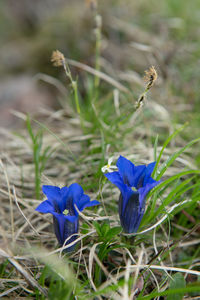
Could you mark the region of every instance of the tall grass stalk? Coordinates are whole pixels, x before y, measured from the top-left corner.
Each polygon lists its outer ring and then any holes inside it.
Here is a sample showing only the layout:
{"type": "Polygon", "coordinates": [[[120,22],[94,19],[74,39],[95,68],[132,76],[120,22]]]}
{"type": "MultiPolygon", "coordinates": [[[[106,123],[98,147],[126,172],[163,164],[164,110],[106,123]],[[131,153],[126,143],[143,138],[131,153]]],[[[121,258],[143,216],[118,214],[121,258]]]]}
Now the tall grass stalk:
{"type": "Polygon", "coordinates": [[[31,139],[31,145],[33,157],[34,168],[35,188],[35,193],[36,199],[40,199],[41,189],[41,175],[45,167],[47,161],[53,152],[55,150],[49,146],[44,147],[44,149],[42,148],[43,144],[43,134],[42,130],[37,130],[39,131],[35,134],[34,135],[32,128],[30,118],[28,115],[26,121],[27,130],[31,139]]]}
{"type": "Polygon", "coordinates": [[[51,59],[52,63],[53,61],[54,66],[62,66],[65,72],[66,76],[70,81],[74,94],[74,99],[77,113],[78,113],[80,120],[81,127],[84,132],[84,120],[81,111],[79,97],[78,93],[78,89],[77,78],[75,81],[72,76],[71,71],[67,62],[64,56],[60,51],[56,50],[57,51],[53,51],[51,59]]]}
{"type": "MultiPolygon", "coordinates": [[[[101,43],[101,39],[102,23],[102,19],[101,15],[97,14],[95,18],[96,24],[95,34],[96,36],[96,43],[95,60],[95,69],[98,71],[100,71],[100,61],[101,43]]],[[[99,87],[100,79],[98,75],[95,75],[94,82],[94,87],[96,92],[97,92],[99,87]]]]}

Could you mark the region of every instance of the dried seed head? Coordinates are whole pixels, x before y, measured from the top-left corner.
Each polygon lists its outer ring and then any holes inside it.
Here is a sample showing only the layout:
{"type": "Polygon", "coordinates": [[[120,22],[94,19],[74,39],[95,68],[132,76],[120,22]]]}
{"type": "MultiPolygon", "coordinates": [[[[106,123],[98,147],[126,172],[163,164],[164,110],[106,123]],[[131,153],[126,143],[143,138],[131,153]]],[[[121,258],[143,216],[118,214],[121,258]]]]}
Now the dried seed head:
{"type": "Polygon", "coordinates": [[[140,108],[144,105],[145,99],[145,94],[142,94],[137,101],[135,106],[136,110],[140,108]]]}
{"type": "Polygon", "coordinates": [[[90,7],[91,10],[96,10],[97,8],[97,0],[86,0],[86,3],[88,7],[90,7]]]}
{"type": "Polygon", "coordinates": [[[154,66],[150,67],[149,70],[146,70],[145,73],[144,79],[147,84],[147,89],[150,89],[153,85],[155,81],[156,81],[158,76],[157,75],[156,68],[155,70],[154,66]]]}
{"type": "Polygon", "coordinates": [[[58,50],[54,50],[56,51],[53,51],[51,58],[51,62],[52,62],[54,66],[59,67],[59,66],[63,66],[63,65],[65,62],[65,58],[63,54],[58,50]]]}

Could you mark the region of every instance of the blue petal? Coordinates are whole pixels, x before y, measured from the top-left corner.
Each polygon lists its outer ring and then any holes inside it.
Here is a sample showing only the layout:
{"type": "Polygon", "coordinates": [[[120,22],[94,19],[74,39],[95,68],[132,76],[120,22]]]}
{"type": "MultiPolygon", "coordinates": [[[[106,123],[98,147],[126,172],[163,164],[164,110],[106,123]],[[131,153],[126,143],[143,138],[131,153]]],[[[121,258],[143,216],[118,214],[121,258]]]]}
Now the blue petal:
{"type": "Polygon", "coordinates": [[[76,215],[70,215],[64,216],[64,218],[72,223],[74,223],[78,218],[78,214],[76,215]]]}
{"type": "Polygon", "coordinates": [[[139,226],[144,213],[144,207],[142,210],[140,206],[139,196],[140,196],[138,192],[133,192],[129,198],[126,204],[123,214],[120,215],[120,219],[123,230],[127,233],[133,233],[137,232],[139,226]]]}
{"type": "Polygon", "coordinates": [[[85,205],[82,209],[82,210],[87,207],[90,207],[95,206],[100,204],[100,202],[96,200],[92,200],[94,201],[91,201],[86,204],[85,205]]]}
{"type": "MultiPolygon", "coordinates": [[[[72,235],[78,233],[78,228],[79,226],[78,219],[73,222],[71,222],[62,215],[59,216],[55,217],[54,216],[53,222],[54,220],[54,230],[60,246],[64,245],[66,239],[70,237],[72,235]]],[[[69,239],[66,243],[66,245],[70,243],[76,239],[78,237],[74,236],[73,237],[69,239]]],[[[68,248],[67,251],[70,251],[74,249],[74,246],[68,248]]]]}
{"type": "MultiPolygon", "coordinates": [[[[63,237],[63,241],[62,245],[68,245],[77,239],[78,235],[76,235],[78,232],[79,227],[79,223],[78,218],[75,222],[71,222],[67,220],[66,220],[64,224],[63,237]],[[65,240],[68,239],[68,240],[66,243],[65,240]],[[71,237],[71,238],[68,237],[72,236],[71,237]]],[[[66,249],[66,252],[70,252],[73,251],[76,245],[75,243],[74,245],[66,249]]]]}
{"type": "Polygon", "coordinates": [[[63,235],[64,229],[63,231],[64,225],[64,221],[65,221],[63,217],[64,216],[56,217],[55,216],[53,217],[54,231],[60,246],[64,245],[63,244],[63,235]]]}
{"type": "Polygon", "coordinates": [[[149,193],[151,189],[152,189],[162,181],[160,180],[161,181],[156,181],[151,178],[151,183],[146,184],[146,185],[138,190],[138,191],[140,195],[140,206],[143,207],[146,199],[147,194],[149,193]]]}
{"type": "Polygon", "coordinates": [[[47,185],[43,185],[42,188],[43,193],[47,196],[48,199],[55,199],[60,197],[60,188],[56,186],[47,185]]]}
{"type": "MultiPolygon", "coordinates": [[[[158,181],[155,180],[151,177],[149,177],[146,181],[144,186],[142,187],[144,187],[148,184],[153,184],[153,183],[158,181]]],[[[160,182],[160,181],[159,180],[159,182],[160,182]]]]}
{"type": "Polygon", "coordinates": [[[36,209],[35,210],[42,213],[50,213],[54,212],[54,208],[51,202],[47,200],[44,201],[38,205],[36,209]]]}
{"type": "Polygon", "coordinates": [[[128,185],[124,184],[124,183],[120,175],[119,176],[119,172],[112,172],[110,173],[104,174],[105,178],[106,177],[114,184],[118,187],[122,194],[122,198],[123,200],[121,205],[121,209],[122,213],[123,213],[126,203],[130,196],[133,192],[131,188],[128,185]]]}
{"type": "Polygon", "coordinates": [[[42,188],[43,193],[47,196],[48,200],[51,202],[54,207],[54,210],[59,213],[61,213],[63,211],[63,207],[65,204],[62,199],[61,189],[60,188],[56,186],[44,185],[42,188]]]}
{"type": "Polygon", "coordinates": [[[82,196],[84,192],[82,187],[78,184],[76,183],[74,183],[69,186],[69,191],[75,198],[78,197],[82,196]]]}
{"type": "Polygon", "coordinates": [[[64,187],[60,189],[61,195],[62,197],[66,197],[67,193],[68,193],[69,189],[68,187],[64,187]]]}
{"type": "Polygon", "coordinates": [[[101,204],[100,203],[100,202],[96,200],[90,201],[90,197],[89,196],[84,194],[81,198],[77,206],[79,210],[79,211],[83,211],[84,208],[93,206],[101,204]]]}
{"type": "Polygon", "coordinates": [[[118,159],[116,164],[119,170],[119,173],[121,177],[123,180],[124,184],[127,184],[129,186],[133,186],[134,178],[134,164],[130,161],[124,157],[122,156],[121,155],[118,159]]]}
{"type": "Polygon", "coordinates": [[[143,178],[144,180],[146,166],[145,165],[141,165],[139,166],[135,166],[134,171],[133,177],[133,181],[132,186],[136,188],[137,189],[143,185],[143,178]]]}
{"type": "Polygon", "coordinates": [[[119,173],[120,172],[110,172],[112,173],[107,173],[103,175],[108,179],[108,180],[119,188],[122,193],[124,193],[126,189],[126,186],[123,181],[119,173]]]}
{"type": "Polygon", "coordinates": [[[148,164],[145,171],[145,175],[143,185],[144,187],[148,182],[149,178],[150,178],[152,173],[155,167],[156,163],[157,162],[153,162],[149,164],[148,164]]]}
{"type": "Polygon", "coordinates": [[[67,196],[67,206],[70,205],[68,206],[73,205],[70,203],[68,203],[69,200],[69,202],[71,201],[70,198],[73,199],[73,203],[74,204],[78,205],[77,204],[82,196],[84,192],[82,187],[78,184],[76,183],[74,183],[69,186],[69,190],[67,196]]]}
{"type": "Polygon", "coordinates": [[[124,192],[120,194],[122,194],[121,204],[120,202],[119,204],[119,212],[121,209],[121,214],[123,214],[128,201],[132,194],[135,193],[130,187],[126,186],[126,188],[124,192]]]}
{"type": "Polygon", "coordinates": [[[65,187],[61,188],[61,201],[59,201],[59,206],[62,213],[66,208],[67,200],[67,196],[69,189],[68,187],[65,187]]]}
{"type": "Polygon", "coordinates": [[[82,211],[86,206],[87,208],[87,204],[90,203],[90,197],[89,196],[84,194],[80,199],[78,203],[76,203],[77,207],[79,210],[80,211],[82,211]]]}
{"type": "Polygon", "coordinates": [[[83,190],[81,186],[79,184],[75,183],[74,183],[69,186],[68,191],[66,197],[66,205],[65,207],[68,211],[69,209],[69,214],[70,216],[74,216],[78,217],[78,213],[74,205],[76,204],[78,208],[78,204],[83,194],[83,190]]]}

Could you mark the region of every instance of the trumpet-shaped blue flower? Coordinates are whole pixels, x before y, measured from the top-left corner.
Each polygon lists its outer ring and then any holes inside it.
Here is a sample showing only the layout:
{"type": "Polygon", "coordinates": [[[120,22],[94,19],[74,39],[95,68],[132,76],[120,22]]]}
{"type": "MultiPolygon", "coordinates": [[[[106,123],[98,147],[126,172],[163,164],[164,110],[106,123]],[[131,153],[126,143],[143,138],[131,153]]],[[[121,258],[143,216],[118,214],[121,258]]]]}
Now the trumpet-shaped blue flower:
{"type": "Polygon", "coordinates": [[[117,161],[118,171],[113,172],[105,174],[108,180],[118,187],[121,193],[119,199],[119,213],[121,224],[125,233],[136,233],[138,229],[145,211],[145,207],[146,197],[149,191],[161,182],[154,180],[151,176],[156,163],[154,162],[147,165],[142,165],[136,166],[130,161],[124,157],[120,156],[117,161]]]}
{"type": "MultiPolygon", "coordinates": [[[[42,189],[44,194],[47,196],[47,200],[43,201],[35,210],[44,213],[51,213],[53,216],[54,230],[58,241],[61,247],[64,244],[66,239],[72,236],[66,243],[67,244],[71,243],[77,238],[76,234],[78,233],[79,223],[79,215],[78,211],[82,212],[84,208],[100,204],[97,200],[90,201],[90,197],[84,194],[82,187],[78,183],[74,183],[67,187],[60,188],[56,186],[44,185],[42,189]]],[[[73,250],[73,246],[67,249],[69,250],[73,250]]]]}

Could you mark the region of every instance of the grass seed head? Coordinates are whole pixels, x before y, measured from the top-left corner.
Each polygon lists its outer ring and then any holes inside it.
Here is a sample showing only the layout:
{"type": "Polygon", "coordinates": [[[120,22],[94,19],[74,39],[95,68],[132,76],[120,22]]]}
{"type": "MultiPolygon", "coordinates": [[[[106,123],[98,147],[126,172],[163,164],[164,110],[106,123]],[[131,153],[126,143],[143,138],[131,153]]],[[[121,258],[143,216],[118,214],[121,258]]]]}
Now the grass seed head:
{"type": "Polygon", "coordinates": [[[56,51],[53,51],[51,58],[51,62],[52,62],[54,66],[59,67],[59,66],[63,66],[63,65],[65,62],[65,58],[63,54],[58,50],[54,50],[56,51]]]}
{"type": "Polygon", "coordinates": [[[84,0],[86,1],[86,5],[92,10],[96,10],[97,8],[97,0],[84,0]]]}
{"type": "Polygon", "coordinates": [[[150,67],[147,71],[146,69],[144,79],[147,84],[147,89],[150,89],[153,85],[157,79],[158,76],[156,70],[154,66],[150,67]]]}

